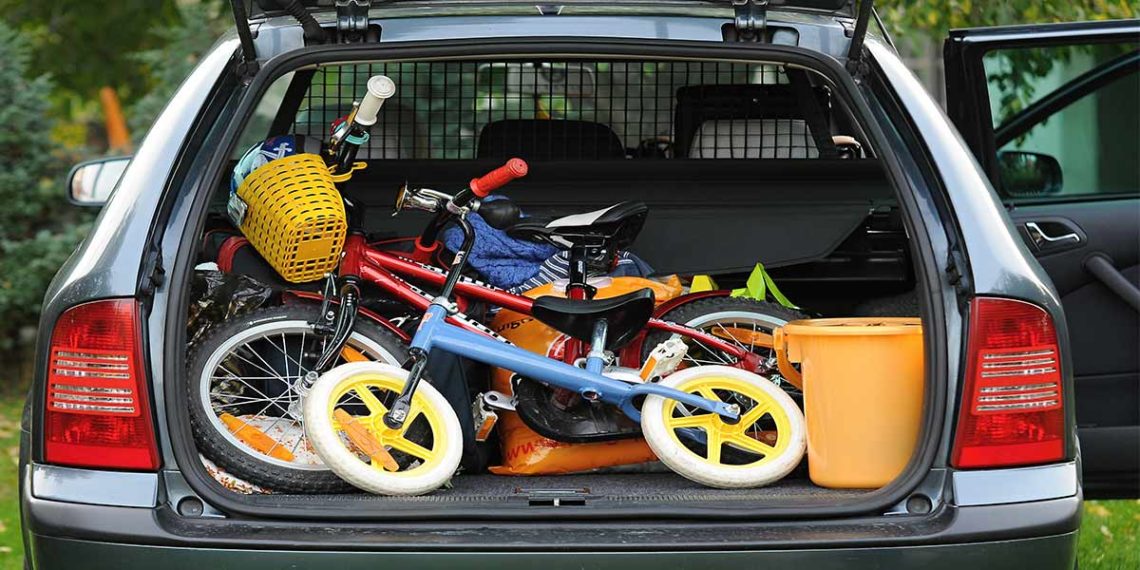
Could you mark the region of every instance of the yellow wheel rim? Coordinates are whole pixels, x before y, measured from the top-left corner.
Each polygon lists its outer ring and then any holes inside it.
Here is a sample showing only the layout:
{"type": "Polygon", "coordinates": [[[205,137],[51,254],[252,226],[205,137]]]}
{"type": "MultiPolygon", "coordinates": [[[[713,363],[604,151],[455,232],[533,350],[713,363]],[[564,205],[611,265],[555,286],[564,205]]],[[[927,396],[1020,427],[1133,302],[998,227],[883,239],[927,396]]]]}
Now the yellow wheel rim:
{"type": "Polygon", "coordinates": [[[694,455],[711,464],[724,467],[753,468],[773,461],[787,450],[791,441],[791,422],[785,409],[763,389],[746,381],[726,376],[705,376],[693,378],[674,387],[680,391],[741,406],[741,420],[735,424],[727,423],[717,414],[686,406],[674,400],[666,399],[663,406],[663,422],[670,436],[680,445],[694,455]],[[683,430],[696,430],[704,435],[704,455],[685,444],[694,443],[697,432],[687,436],[683,430]]]}
{"type": "Polygon", "coordinates": [[[389,428],[383,421],[383,416],[389,411],[382,400],[392,401],[403,389],[404,379],[373,373],[357,374],[340,384],[333,393],[327,411],[331,423],[338,434],[344,434],[343,428],[335,417],[335,411],[339,409],[350,414],[357,424],[364,426],[372,436],[396,458],[401,468],[397,471],[388,471],[381,465],[371,464],[372,468],[393,476],[411,476],[422,470],[431,469],[441,462],[448,444],[443,416],[423,394],[417,392],[413,397],[408,418],[400,429],[389,428]]]}

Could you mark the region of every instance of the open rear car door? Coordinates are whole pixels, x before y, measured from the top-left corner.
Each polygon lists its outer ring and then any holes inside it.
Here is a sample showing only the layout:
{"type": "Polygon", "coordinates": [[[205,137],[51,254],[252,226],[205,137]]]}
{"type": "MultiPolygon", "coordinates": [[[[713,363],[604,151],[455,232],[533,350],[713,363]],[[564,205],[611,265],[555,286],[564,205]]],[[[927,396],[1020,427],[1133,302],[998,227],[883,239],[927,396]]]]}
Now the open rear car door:
{"type": "Polygon", "coordinates": [[[1077,422],[1083,462],[1084,489],[1087,497],[1130,497],[1140,493],[1140,216],[1140,20],[954,30],[945,44],[947,110],[1010,210],[1015,226],[1053,281],[1063,303],[1073,348],[1077,422]]]}

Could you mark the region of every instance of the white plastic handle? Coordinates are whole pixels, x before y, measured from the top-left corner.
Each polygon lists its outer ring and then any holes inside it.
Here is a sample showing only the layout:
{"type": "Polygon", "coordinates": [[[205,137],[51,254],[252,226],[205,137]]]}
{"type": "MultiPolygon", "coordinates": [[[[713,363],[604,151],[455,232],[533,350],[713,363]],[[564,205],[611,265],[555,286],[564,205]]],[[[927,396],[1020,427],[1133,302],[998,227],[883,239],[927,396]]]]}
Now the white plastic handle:
{"type": "Polygon", "coordinates": [[[361,126],[370,127],[376,123],[378,114],[386,99],[394,95],[396,88],[394,81],[383,75],[377,75],[370,78],[367,83],[367,91],[360,104],[355,117],[355,122],[361,126]]]}

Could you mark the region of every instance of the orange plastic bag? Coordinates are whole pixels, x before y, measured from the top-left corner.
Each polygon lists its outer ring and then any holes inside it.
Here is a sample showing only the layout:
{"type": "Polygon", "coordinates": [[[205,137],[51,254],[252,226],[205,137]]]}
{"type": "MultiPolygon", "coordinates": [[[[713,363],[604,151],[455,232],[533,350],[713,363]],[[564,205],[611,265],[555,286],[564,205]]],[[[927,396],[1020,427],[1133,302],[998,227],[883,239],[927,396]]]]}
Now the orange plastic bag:
{"type": "MultiPolygon", "coordinates": [[[[609,467],[649,462],[657,459],[645,441],[640,438],[587,443],[568,443],[551,440],[531,430],[514,412],[501,412],[498,426],[504,464],[488,468],[492,473],[503,475],[534,475],[576,473],[609,467]]],[[[561,358],[567,336],[549,327],[530,316],[504,310],[492,321],[492,328],[521,348],[555,358],[561,358]]],[[[683,292],[680,280],[674,276],[663,281],[634,277],[616,277],[591,280],[591,284],[598,289],[595,298],[614,297],[647,287],[653,289],[658,303],[674,298],[683,292]]],[[[492,374],[492,389],[505,394],[512,394],[511,372],[496,368],[492,374]]],[[[566,296],[563,289],[551,283],[526,292],[526,296],[534,298],[547,295],[566,296]]]]}
{"type": "Polygon", "coordinates": [[[650,462],[657,459],[645,441],[640,438],[588,443],[565,443],[546,438],[533,431],[514,413],[502,412],[498,426],[502,445],[503,465],[490,467],[489,471],[498,475],[537,475],[575,473],[613,466],[650,462]]]}

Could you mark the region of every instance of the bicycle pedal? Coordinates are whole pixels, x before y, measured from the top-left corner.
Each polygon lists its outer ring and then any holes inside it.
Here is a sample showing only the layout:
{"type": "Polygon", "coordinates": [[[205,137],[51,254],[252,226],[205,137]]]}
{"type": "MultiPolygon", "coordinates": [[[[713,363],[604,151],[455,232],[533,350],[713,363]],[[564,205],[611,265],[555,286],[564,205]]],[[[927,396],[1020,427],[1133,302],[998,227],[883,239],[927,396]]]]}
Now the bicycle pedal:
{"type": "Polygon", "coordinates": [[[688,347],[681,339],[673,337],[659,344],[653,349],[641,369],[639,374],[644,381],[651,381],[656,378],[664,377],[677,369],[688,351],[688,347]]]}
{"type": "Polygon", "coordinates": [[[475,441],[484,442],[488,440],[490,435],[498,421],[499,417],[494,409],[513,410],[513,405],[508,397],[501,393],[493,391],[479,394],[472,403],[472,409],[475,428],[475,441]]]}

